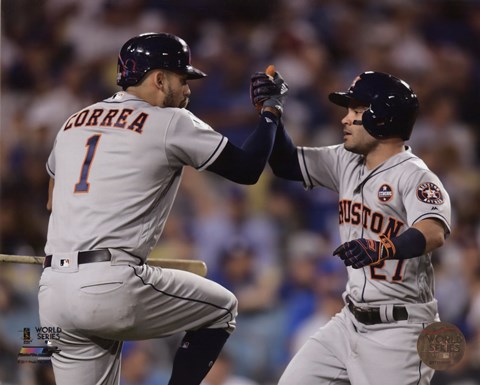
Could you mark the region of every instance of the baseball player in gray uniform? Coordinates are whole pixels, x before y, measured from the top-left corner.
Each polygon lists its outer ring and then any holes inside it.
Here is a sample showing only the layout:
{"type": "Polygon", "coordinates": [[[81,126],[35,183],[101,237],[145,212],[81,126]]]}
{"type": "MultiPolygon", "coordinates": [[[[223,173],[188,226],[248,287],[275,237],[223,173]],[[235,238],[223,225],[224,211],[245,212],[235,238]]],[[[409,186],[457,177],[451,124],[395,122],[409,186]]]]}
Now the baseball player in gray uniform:
{"type": "MultiPolygon", "coordinates": [[[[411,385],[428,384],[434,371],[422,363],[416,350],[416,343],[420,332],[427,325],[438,320],[437,303],[434,297],[434,274],[431,262],[431,252],[442,245],[450,230],[450,203],[448,195],[438,177],[404,144],[411,134],[419,106],[417,97],[407,83],[391,75],[377,72],[365,72],[358,76],[346,92],[336,92],[329,95],[330,101],[347,109],[343,122],[344,144],[316,148],[294,146],[283,127],[279,127],[269,162],[276,176],[302,182],[307,190],[321,185],[339,193],[339,225],[341,244],[333,253],[343,259],[348,271],[348,281],[344,295],[345,307],[309,339],[288,365],[280,380],[279,385],[351,384],[356,385],[411,385]]],[[[252,100],[268,96],[268,91],[260,91],[262,82],[268,80],[263,73],[252,76],[252,85],[259,89],[252,100]]]]}
{"type": "Polygon", "coordinates": [[[190,93],[188,80],[203,78],[206,74],[191,66],[189,46],[179,37],[164,33],[149,33],[134,37],[125,43],[119,54],[117,83],[124,90],[105,100],[87,107],[72,115],[60,129],[47,164],[47,170],[51,177],[49,205],[52,209],[48,230],[45,264],[39,285],[39,310],[42,327],[61,328],[59,340],[54,342],[61,351],[51,356],[57,385],[111,385],[119,383],[122,341],[156,338],[187,331],[175,356],[169,385],[199,385],[235,327],[237,300],[233,294],[214,282],[184,271],[158,268],[145,264],[147,257],[159,238],[175,198],[181,180],[183,167],[190,166],[200,171],[209,170],[238,183],[247,184],[256,183],[270,155],[284,98],[288,89],[281,79],[270,78],[267,88],[271,91],[260,114],[259,124],[241,148],[233,145],[223,136],[186,109],[190,93]]]}

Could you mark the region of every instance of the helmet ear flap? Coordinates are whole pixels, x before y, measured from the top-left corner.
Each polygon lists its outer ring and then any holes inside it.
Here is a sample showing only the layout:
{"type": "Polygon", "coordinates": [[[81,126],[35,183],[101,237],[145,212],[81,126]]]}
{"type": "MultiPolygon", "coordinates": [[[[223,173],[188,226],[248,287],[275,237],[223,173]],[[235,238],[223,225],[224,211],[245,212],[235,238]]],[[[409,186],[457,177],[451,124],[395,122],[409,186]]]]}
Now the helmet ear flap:
{"type": "Polygon", "coordinates": [[[393,120],[392,108],[389,102],[389,97],[376,94],[372,99],[369,109],[364,112],[362,116],[362,123],[366,130],[374,137],[379,139],[387,137],[392,132],[393,120]]]}

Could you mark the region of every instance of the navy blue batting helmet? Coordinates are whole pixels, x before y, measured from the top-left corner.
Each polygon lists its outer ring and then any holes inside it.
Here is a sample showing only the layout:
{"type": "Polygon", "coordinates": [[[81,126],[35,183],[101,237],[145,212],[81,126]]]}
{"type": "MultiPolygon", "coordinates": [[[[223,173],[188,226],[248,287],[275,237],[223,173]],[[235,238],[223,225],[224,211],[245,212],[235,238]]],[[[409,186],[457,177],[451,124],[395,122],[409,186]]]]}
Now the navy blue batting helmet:
{"type": "Polygon", "coordinates": [[[205,73],[195,68],[191,64],[190,49],[184,40],[172,34],[164,33],[145,33],[132,38],[125,43],[119,52],[117,71],[117,84],[124,89],[130,86],[137,84],[149,70],[156,69],[163,69],[182,74],[186,74],[188,79],[198,79],[207,76],[205,73]]]}
{"type": "Polygon", "coordinates": [[[375,138],[380,139],[394,137],[399,137],[405,140],[409,139],[418,113],[419,103],[416,95],[408,84],[402,80],[388,74],[380,72],[369,71],[361,74],[356,78],[350,87],[347,92],[335,92],[329,94],[329,100],[334,103],[344,107],[348,107],[352,99],[370,107],[362,114],[362,123],[366,130],[375,138]]]}

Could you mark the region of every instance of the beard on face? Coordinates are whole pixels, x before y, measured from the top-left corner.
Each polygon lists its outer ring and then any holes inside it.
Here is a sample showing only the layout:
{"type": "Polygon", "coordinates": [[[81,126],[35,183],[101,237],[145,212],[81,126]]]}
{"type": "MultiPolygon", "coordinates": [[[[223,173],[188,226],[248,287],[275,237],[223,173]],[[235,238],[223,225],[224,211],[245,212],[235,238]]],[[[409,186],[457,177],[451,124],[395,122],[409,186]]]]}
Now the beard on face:
{"type": "Polygon", "coordinates": [[[186,108],[188,104],[189,100],[190,99],[186,98],[182,99],[179,103],[175,103],[175,97],[173,92],[171,88],[168,86],[167,88],[165,97],[164,102],[164,107],[182,108],[186,108]]]}
{"type": "Polygon", "coordinates": [[[172,91],[170,87],[167,88],[169,89],[167,89],[164,101],[164,107],[177,107],[174,102],[174,96],[172,91]]]}
{"type": "Polygon", "coordinates": [[[187,98],[183,99],[180,103],[179,108],[186,108],[189,102],[189,100],[190,99],[187,98]]]}

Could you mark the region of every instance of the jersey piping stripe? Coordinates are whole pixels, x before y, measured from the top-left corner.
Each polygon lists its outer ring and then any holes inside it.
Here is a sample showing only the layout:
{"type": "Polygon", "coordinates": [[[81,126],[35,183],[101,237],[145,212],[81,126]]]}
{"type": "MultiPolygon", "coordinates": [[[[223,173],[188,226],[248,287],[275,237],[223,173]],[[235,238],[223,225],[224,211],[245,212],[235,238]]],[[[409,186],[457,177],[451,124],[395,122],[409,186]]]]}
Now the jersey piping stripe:
{"type": "Polygon", "coordinates": [[[356,190],[360,189],[358,188],[363,188],[363,185],[367,183],[366,182],[375,176],[379,175],[379,174],[387,171],[404,163],[405,162],[410,160],[411,159],[416,159],[416,157],[412,156],[396,164],[384,169],[380,170],[377,173],[377,170],[372,171],[355,189],[356,190]]]}
{"type": "Polygon", "coordinates": [[[422,362],[420,359],[418,369],[418,375],[419,377],[417,382],[416,385],[419,385],[421,383],[422,375],[421,370],[422,366],[422,362]]]}
{"type": "MultiPolygon", "coordinates": [[[[422,360],[419,360],[418,372],[418,376],[419,376],[417,383],[415,384],[418,385],[421,383],[422,375],[421,369],[422,367],[422,360]]],[[[425,325],[426,324],[422,323],[422,328],[425,329],[425,325]]]]}
{"type": "Polygon", "coordinates": [[[361,299],[362,297],[362,302],[365,303],[365,296],[364,298],[366,287],[368,280],[366,272],[366,268],[369,268],[369,266],[364,266],[362,269],[362,271],[364,275],[364,281],[362,290],[361,299]]]}
{"type": "MultiPolygon", "coordinates": [[[[190,298],[186,297],[182,297],[177,295],[171,294],[162,290],[156,288],[152,283],[148,283],[144,281],[142,277],[138,275],[134,267],[130,266],[132,269],[135,275],[136,276],[141,280],[144,285],[149,286],[154,289],[154,290],[170,297],[188,301],[206,304],[216,308],[219,309],[225,310],[225,312],[229,314],[232,322],[234,318],[232,312],[228,309],[210,302],[190,298]]],[[[228,321],[227,320],[227,324],[230,328],[230,325],[228,321]]]]}
{"type": "MultiPolygon", "coordinates": [[[[368,280],[366,269],[371,267],[365,265],[362,269],[364,277],[362,292],[361,296],[362,302],[365,302],[365,293],[368,280]]],[[[363,208],[364,206],[364,196],[363,192],[364,182],[366,182],[369,178],[368,176],[367,179],[359,185],[361,192],[361,202],[363,208]]],[[[361,226],[361,238],[364,238],[364,228],[365,227],[361,226]]]]}
{"type": "Polygon", "coordinates": [[[125,99],[127,100],[113,101],[104,100],[101,102],[108,104],[123,104],[121,103],[132,101],[148,103],[140,99],[125,99]]]}
{"type": "Polygon", "coordinates": [[[51,169],[48,164],[49,163],[46,163],[46,167],[48,172],[50,175],[54,176],[55,174],[51,169]]]}
{"type": "Polygon", "coordinates": [[[224,136],[223,135],[219,143],[212,154],[211,155],[206,161],[197,167],[196,168],[197,170],[200,169],[210,162],[210,161],[215,155],[218,151],[222,144],[224,140],[224,136]]]}
{"type": "Polygon", "coordinates": [[[428,218],[433,217],[437,217],[441,219],[447,227],[447,228],[450,233],[450,227],[445,217],[438,213],[425,213],[417,217],[413,222],[413,224],[417,223],[420,219],[426,217],[428,218]]]}
{"type": "MultiPolygon", "coordinates": [[[[362,206],[364,201],[363,192],[363,188],[366,183],[372,178],[377,175],[381,173],[389,170],[404,163],[405,162],[411,159],[415,159],[417,157],[412,156],[412,157],[407,158],[400,162],[387,168],[377,171],[379,170],[374,170],[356,187],[354,191],[358,192],[360,190],[361,194],[362,206]]],[[[366,287],[369,281],[367,277],[366,269],[371,267],[367,266],[366,266],[362,268],[364,275],[364,280],[361,297],[362,298],[362,302],[365,302],[364,293],[365,295],[366,287]]],[[[363,232],[364,230],[362,225],[362,232],[361,236],[363,239],[363,232]]]]}
{"type": "Polygon", "coordinates": [[[313,182],[311,177],[308,171],[308,170],[304,153],[304,149],[302,146],[300,149],[302,156],[303,167],[305,170],[307,178],[308,176],[309,187],[311,187],[313,186],[313,182]]]}
{"type": "Polygon", "coordinates": [[[408,158],[407,158],[400,162],[385,169],[379,170],[376,174],[375,172],[371,175],[372,177],[377,175],[383,172],[387,171],[392,168],[396,167],[411,159],[415,159],[417,158],[413,156],[408,158]]]}

